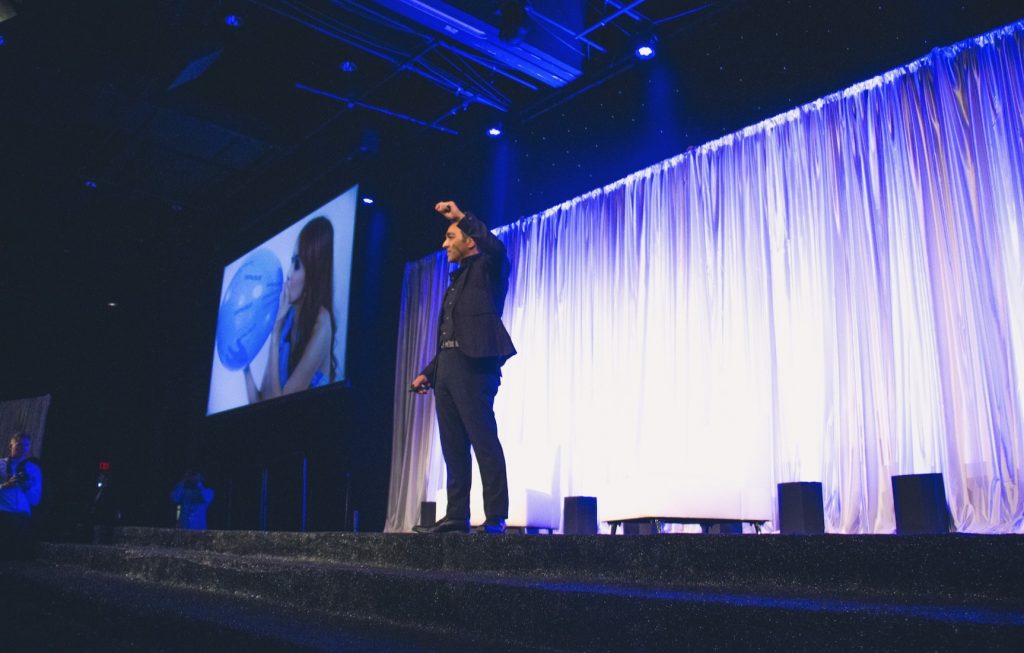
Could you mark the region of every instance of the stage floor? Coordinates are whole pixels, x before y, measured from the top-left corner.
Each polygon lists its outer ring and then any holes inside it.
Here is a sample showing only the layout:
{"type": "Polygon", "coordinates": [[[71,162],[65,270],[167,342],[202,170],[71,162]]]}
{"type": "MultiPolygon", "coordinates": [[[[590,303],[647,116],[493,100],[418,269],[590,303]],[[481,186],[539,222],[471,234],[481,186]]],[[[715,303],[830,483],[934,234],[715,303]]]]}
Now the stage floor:
{"type": "Polygon", "coordinates": [[[115,531],[112,545],[47,543],[34,563],[4,563],[0,574],[44,596],[57,583],[89,606],[87,587],[132,585],[132,592],[155,593],[132,603],[135,612],[168,603],[164,593],[194,593],[196,609],[180,610],[184,628],[228,628],[237,636],[279,637],[282,647],[299,646],[309,650],[349,650],[295,640],[312,623],[331,623],[394,626],[394,633],[423,632],[422,648],[408,649],[405,635],[375,650],[673,650],[697,645],[723,649],[778,648],[809,650],[823,647],[950,650],[967,645],[1014,651],[1024,639],[1024,536],[909,536],[650,535],[646,536],[447,535],[244,532],[125,528],[115,531]],[[233,625],[219,615],[265,612],[289,634],[277,636],[244,619],[233,625]]]}

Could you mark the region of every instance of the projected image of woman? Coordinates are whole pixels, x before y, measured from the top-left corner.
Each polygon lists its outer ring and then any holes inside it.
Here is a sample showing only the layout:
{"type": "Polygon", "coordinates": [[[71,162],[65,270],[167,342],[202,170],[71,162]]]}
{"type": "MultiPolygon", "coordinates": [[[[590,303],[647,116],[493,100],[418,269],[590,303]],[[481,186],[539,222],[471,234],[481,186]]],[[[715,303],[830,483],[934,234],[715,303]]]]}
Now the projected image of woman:
{"type": "Polygon", "coordinates": [[[333,351],[336,326],[333,310],[333,255],[334,235],[332,223],[324,217],[316,217],[305,225],[299,234],[281,295],[279,311],[270,339],[270,351],[261,386],[257,387],[249,365],[243,368],[249,404],[327,384],[334,381],[336,376],[336,361],[333,351]]]}

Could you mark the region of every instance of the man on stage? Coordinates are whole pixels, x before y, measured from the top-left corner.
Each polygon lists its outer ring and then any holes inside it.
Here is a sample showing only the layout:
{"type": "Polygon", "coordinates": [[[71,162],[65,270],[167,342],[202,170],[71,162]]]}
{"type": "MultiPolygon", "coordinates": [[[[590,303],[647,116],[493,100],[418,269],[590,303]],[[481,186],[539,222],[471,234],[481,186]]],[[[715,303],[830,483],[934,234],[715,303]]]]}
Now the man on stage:
{"type": "Polygon", "coordinates": [[[508,490],[504,455],[498,436],[492,404],[500,383],[501,365],[517,352],[501,320],[508,284],[510,265],[504,244],[489,231],[486,225],[470,213],[463,213],[452,200],[436,203],[435,210],[449,221],[443,244],[450,262],[458,263],[460,267],[451,273],[451,282],[444,296],[439,325],[437,354],[411,384],[412,389],[423,395],[433,387],[443,455],[447,470],[447,515],[432,526],[415,526],[414,531],[424,533],[469,532],[470,490],[472,478],[471,446],[481,471],[486,519],[482,530],[487,533],[503,533],[508,512],[508,490]]]}

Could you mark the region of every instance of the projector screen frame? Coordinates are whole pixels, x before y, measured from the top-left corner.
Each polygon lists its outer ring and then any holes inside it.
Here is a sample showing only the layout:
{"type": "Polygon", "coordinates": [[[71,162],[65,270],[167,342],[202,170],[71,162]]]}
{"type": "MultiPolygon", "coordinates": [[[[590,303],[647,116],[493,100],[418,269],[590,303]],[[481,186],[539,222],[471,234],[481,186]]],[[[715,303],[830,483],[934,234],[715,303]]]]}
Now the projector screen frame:
{"type": "MultiPolygon", "coordinates": [[[[209,418],[249,411],[256,407],[284,406],[294,401],[309,399],[352,387],[349,360],[349,334],[352,318],[352,279],[355,274],[356,242],[364,206],[360,199],[360,182],[334,185],[344,190],[319,195],[319,201],[302,202],[303,207],[313,206],[312,210],[296,209],[294,204],[274,210],[238,238],[226,243],[220,250],[225,255],[216,257],[223,264],[219,267],[221,291],[213,319],[213,338],[210,343],[208,360],[212,361],[207,376],[205,417],[209,418]],[[334,227],[334,299],[344,297],[343,306],[333,306],[337,329],[332,345],[338,358],[337,369],[338,380],[292,393],[248,403],[248,398],[233,405],[217,407],[214,401],[214,385],[227,374],[242,378],[242,370],[228,370],[219,359],[217,341],[221,304],[231,277],[246,260],[259,250],[267,248],[274,241],[291,240],[288,249],[289,259],[297,234],[304,225],[333,206],[347,202],[352,206],[350,214],[328,216],[334,227]],[[348,229],[339,234],[338,222],[348,229]],[[338,287],[339,278],[345,282],[343,288],[338,287]]],[[[258,386],[263,380],[263,372],[272,332],[253,357],[252,372],[258,386]]],[[[287,277],[288,270],[282,259],[282,279],[287,277]]],[[[275,249],[281,249],[281,242],[276,242],[275,249]]]]}

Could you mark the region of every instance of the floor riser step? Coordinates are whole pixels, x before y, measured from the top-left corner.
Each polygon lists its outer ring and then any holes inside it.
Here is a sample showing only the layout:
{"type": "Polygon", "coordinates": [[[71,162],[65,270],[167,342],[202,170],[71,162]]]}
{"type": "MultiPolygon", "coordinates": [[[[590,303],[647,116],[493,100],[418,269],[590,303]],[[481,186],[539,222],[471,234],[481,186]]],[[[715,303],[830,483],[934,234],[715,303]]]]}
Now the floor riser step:
{"type": "Polygon", "coordinates": [[[682,581],[710,586],[779,587],[818,586],[842,590],[919,595],[973,596],[1024,602],[1024,566],[1006,562],[1024,559],[1024,538],[1017,536],[708,536],[698,535],[622,536],[423,536],[384,534],[318,533],[275,533],[232,531],[189,532],[170,529],[125,528],[115,531],[115,541],[128,546],[156,545],[188,550],[315,559],[422,570],[489,571],[505,574],[663,584],[682,581]]]}
{"type": "Polygon", "coordinates": [[[278,604],[364,619],[382,619],[413,626],[428,624],[466,633],[506,633],[506,638],[528,644],[579,650],[638,650],[646,646],[684,645],[698,635],[702,641],[754,642],[769,632],[774,643],[800,648],[811,640],[819,646],[856,642],[888,647],[904,639],[916,647],[929,643],[944,647],[953,639],[999,647],[1024,638],[1024,626],[997,626],[922,618],[906,612],[887,614],[861,608],[848,610],[826,601],[799,606],[754,598],[744,602],[697,594],[643,591],[589,584],[557,584],[544,581],[508,578],[446,579],[443,573],[407,572],[313,564],[290,564],[272,560],[227,555],[212,561],[200,555],[163,555],[111,547],[85,547],[77,552],[79,564],[135,579],[207,591],[234,593],[278,604]]]}

